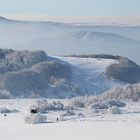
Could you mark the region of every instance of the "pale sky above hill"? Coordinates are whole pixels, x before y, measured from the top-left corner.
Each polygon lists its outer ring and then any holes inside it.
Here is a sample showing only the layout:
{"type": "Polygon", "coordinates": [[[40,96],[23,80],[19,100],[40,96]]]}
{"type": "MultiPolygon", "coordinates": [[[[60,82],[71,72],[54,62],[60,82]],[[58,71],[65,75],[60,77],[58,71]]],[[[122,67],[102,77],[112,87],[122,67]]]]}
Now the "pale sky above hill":
{"type": "MultiPolygon", "coordinates": [[[[123,25],[123,21],[135,23],[140,21],[140,0],[0,0],[0,15],[3,16],[19,19],[26,19],[53,20],[61,19],[65,17],[69,18],[68,20],[74,19],[78,20],[79,16],[81,20],[85,21],[85,17],[88,17],[88,19],[92,17],[92,20],[90,19],[92,21],[96,19],[98,23],[103,21],[106,16],[106,21],[113,22],[114,22],[114,18],[117,21],[121,21],[123,25]]],[[[86,19],[88,22],[87,18],[86,19]]]]}
{"type": "Polygon", "coordinates": [[[91,16],[95,15],[100,16],[139,16],[140,14],[140,1],[138,0],[0,0],[0,13],[6,14],[25,15],[36,15],[36,14],[40,15],[44,15],[63,16],[91,16]]]}

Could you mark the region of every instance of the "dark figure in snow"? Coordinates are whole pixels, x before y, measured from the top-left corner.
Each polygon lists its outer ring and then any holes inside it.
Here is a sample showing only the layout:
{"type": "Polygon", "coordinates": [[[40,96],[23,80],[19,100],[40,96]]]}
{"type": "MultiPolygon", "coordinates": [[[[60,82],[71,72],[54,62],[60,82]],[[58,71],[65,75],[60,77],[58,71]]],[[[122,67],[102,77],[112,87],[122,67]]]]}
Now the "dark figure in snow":
{"type": "Polygon", "coordinates": [[[30,113],[34,114],[38,113],[38,110],[36,109],[32,109],[31,108],[30,113]]]}
{"type": "Polygon", "coordinates": [[[6,120],[7,114],[4,114],[5,122],[6,120]]]}
{"type": "Polygon", "coordinates": [[[58,123],[59,120],[57,116],[56,120],[58,123]]]}

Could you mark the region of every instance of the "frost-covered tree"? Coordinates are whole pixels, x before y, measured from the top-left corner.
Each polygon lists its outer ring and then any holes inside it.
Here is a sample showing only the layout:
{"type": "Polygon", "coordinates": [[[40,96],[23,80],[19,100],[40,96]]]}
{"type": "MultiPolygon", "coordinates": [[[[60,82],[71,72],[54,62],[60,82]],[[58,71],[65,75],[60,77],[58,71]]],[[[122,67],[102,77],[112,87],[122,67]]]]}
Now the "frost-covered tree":
{"type": "Polygon", "coordinates": [[[49,61],[51,62],[46,61],[44,62],[43,62],[33,66],[32,69],[32,70],[37,72],[41,74],[45,79],[49,81],[49,79],[50,81],[52,77],[55,78],[60,78],[64,79],[68,81],[71,81],[72,77],[72,72],[70,67],[64,63],[57,61],[49,61]]]}
{"type": "Polygon", "coordinates": [[[113,78],[113,79],[121,81],[127,83],[139,83],[140,81],[140,66],[130,60],[126,58],[121,57],[120,60],[119,58],[117,63],[114,63],[109,66],[108,67],[106,71],[106,75],[109,77],[113,78]]]}
{"type": "Polygon", "coordinates": [[[4,89],[0,89],[0,99],[7,99],[11,98],[10,92],[4,89]]]}
{"type": "Polygon", "coordinates": [[[30,107],[33,108],[31,107],[36,108],[40,111],[38,112],[45,113],[48,111],[53,110],[58,110],[56,111],[60,110],[64,110],[64,105],[59,101],[55,101],[49,102],[46,100],[41,100],[37,101],[36,105],[30,107]]]}
{"type": "Polygon", "coordinates": [[[140,100],[140,83],[136,84],[130,84],[123,86],[118,87],[114,87],[114,88],[110,90],[105,92],[100,98],[103,100],[108,99],[118,99],[131,100],[136,101],[140,100]]]}

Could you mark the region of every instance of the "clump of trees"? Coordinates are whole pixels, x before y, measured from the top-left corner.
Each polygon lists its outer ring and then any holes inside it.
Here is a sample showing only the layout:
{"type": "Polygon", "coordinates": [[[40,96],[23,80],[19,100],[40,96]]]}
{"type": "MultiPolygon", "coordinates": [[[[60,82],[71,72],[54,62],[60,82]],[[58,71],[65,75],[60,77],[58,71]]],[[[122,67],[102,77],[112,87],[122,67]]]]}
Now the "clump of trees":
{"type": "Polygon", "coordinates": [[[111,65],[107,67],[106,74],[108,77],[113,79],[121,81],[127,83],[132,83],[130,84],[139,83],[140,81],[140,66],[139,66],[135,63],[126,58],[120,57],[122,58],[119,58],[117,63],[111,64],[111,65]]]}
{"type": "Polygon", "coordinates": [[[0,89],[0,99],[10,99],[11,97],[10,92],[4,89],[0,89]]]}

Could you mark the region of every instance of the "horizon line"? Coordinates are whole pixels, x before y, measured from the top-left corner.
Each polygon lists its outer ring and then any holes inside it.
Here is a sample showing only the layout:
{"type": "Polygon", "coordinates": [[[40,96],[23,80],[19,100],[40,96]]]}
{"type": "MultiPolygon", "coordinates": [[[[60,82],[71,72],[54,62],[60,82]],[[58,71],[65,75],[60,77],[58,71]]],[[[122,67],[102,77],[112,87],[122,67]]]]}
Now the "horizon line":
{"type": "Polygon", "coordinates": [[[88,16],[59,16],[43,15],[11,15],[1,14],[0,16],[5,18],[13,20],[30,21],[48,21],[52,22],[69,23],[106,23],[104,24],[109,23],[120,24],[124,25],[128,25],[139,26],[140,24],[140,16],[102,16],[98,15],[88,16]]]}

